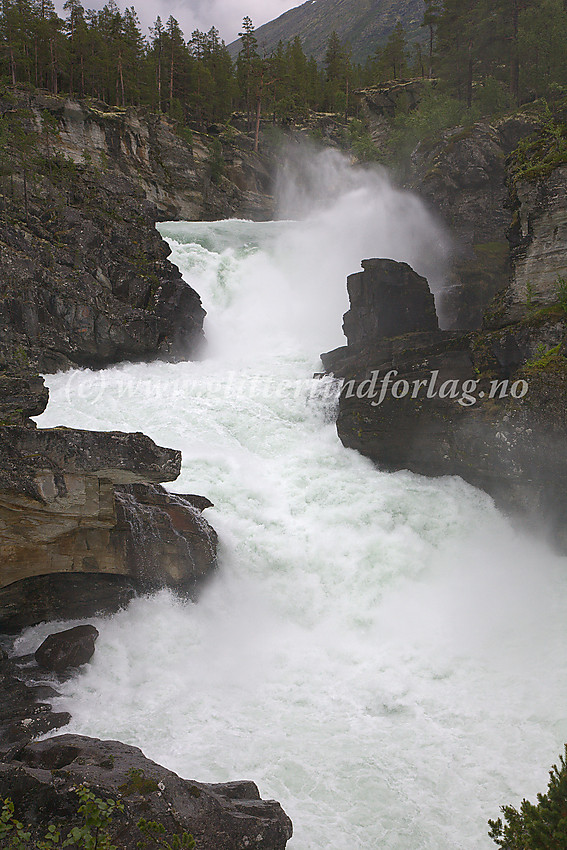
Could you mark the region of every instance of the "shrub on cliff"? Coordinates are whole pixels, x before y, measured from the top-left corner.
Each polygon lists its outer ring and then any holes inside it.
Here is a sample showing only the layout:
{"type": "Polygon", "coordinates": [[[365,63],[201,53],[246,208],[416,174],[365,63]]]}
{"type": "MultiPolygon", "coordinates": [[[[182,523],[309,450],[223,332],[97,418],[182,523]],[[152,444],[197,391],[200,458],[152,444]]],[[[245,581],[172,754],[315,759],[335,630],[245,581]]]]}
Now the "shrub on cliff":
{"type": "Polygon", "coordinates": [[[564,756],[560,756],[560,766],[554,765],[551,771],[547,792],[539,795],[537,805],[523,799],[519,810],[511,806],[501,807],[505,822],[500,818],[495,821],[489,821],[490,830],[489,835],[502,850],[567,850],[567,744],[564,756]]]}
{"type": "MultiPolygon", "coordinates": [[[[0,847],[10,850],[56,850],[56,848],[74,848],[78,850],[119,850],[112,842],[111,830],[114,813],[124,811],[124,806],[120,801],[98,798],[85,784],[74,789],[81,804],[77,811],[81,821],[67,832],[60,826],[48,824],[43,839],[32,839],[32,826],[26,827],[16,818],[14,804],[10,799],[3,800],[0,810],[0,847]]],[[[140,850],[145,850],[150,847],[158,847],[164,850],[194,850],[196,845],[193,837],[186,832],[172,837],[170,843],[163,824],[142,819],[136,825],[143,839],[137,843],[140,850]]]]}

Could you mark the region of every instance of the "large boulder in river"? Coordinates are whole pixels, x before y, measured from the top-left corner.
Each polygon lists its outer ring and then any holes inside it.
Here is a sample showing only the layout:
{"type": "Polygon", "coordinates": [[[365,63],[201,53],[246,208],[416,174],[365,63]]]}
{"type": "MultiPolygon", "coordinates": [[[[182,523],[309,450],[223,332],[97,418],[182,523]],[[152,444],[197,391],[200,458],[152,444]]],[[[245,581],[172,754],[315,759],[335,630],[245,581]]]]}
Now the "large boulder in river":
{"type": "Polygon", "coordinates": [[[70,629],[49,635],[36,651],[34,657],[39,666],[44,669],[58,673],[62,673],[72,668],[76,668],[89,662],[94,654],[96,641],[99,635],[98,629],[91,625],[83,625],[70,629]]]}
{"type": "Polygon", "coordinates": [[[361,262],[364,271],[349,276],[347,283],[351,309],[345,314],[343,329],[350,346],[361,347],[374,344],[383,339],[416,332],[438,331],[438,323],[433,296],[426,279],[417,274],[409,265],[386,259],[368,259],[361,262]]]}
{"type": "MultiPolygon", "coordinates": [[[[524,316],[520,322],[471,334],[448,332],[411,333],[369,343],[363,329],[372,325],[373,317],[363,317],[358,338],[366,343],[351,344],[322,356],[325,369],[346,380],[340,399],[337,426],[343,444],[371,458],[380,468],[391,471],[406,469],[428,476],[457,475],[494,496],[501,507],[519,514],[539,528],[543,522],[561,548],[567,549],[567,423],[564,415],[567,404],[567,312],[557,304],[524,316]]],[[[402,298],[390,305],[393,312],[398,306],[403,315],[402,298]]]]}
{"type": "Polygon", "coordinates": [[[33,837],[42,837],[50,823],[61,825],[64,836],[82,821],[77,813],[80,803],[75,789],[85,784],[99,797],[120,801],[124,811],[115,811],[109,827],[112,843],[123,850],[135,850],[143,837],[138,827],[140,819],[161,824],[165,830],[164,838],[172,844],[172,837],[186,832],[194,836],[198,850],[241,850],[250,846],[262,850],[283,850],[292,834],[292,823],[277,801],[263,801],[255,784],[247,781],[218,784],[208,784],[182,779],[174,773],[147,759],[139,749],[118,742],[104,741],[65,734],[45,741],[26,744],[8,763],[0,763],[0,798],[12,798],[18,819],[30,826],[33,837]]]}

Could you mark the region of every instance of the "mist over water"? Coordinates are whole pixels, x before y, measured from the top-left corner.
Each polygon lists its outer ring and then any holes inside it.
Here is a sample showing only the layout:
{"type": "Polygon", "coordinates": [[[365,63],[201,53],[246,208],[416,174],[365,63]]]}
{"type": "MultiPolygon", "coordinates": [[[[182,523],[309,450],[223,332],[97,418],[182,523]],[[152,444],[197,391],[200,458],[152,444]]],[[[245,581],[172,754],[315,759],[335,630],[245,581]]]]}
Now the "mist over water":
{"type": "Polygon", "coordinates": [[[322,149],[304,141],[286,146],[282,168],[279,172],[276,188],[278,217],[307,221],[306,240],[313,238],[331,249],[330,263],[343,273],[342,292],[346,275],[357,271],[360,260],[372,257],[386,258],[409,263],[418,273],[426,277],[435,296],[439,295],[444,287],[448,260],[452,247],[450,236],[416,195],[396,188],[383,167],[370,164],[353,168],[350,160],[345,154],[330,148],[322,149]]]}
{"type": "MultiPolygon", "coordinates": [[[[293,850],[325,850],[334,846],[357,850],[489,850],[486,820],[497,815],[500,805],[541,791],[566,737],[567,562],[518,532],[497,512],[490,498],[457,479],[427,480],[409,473],[385,474],[338,442],[332,414],[338,388],[330,381],[312,381],[320,351],[342,344],[341,316],[346,308],[345,275],[358,269],[361,257],[384,256],[407,260],[425,274],[424,263],[442,265],[444,238],[416,200],[393,189],[381,174],[359,176],[333,155],[325,158],[327,195],[302,208],[303,220],[256,224],[248,222],[171,223],[160,226],[187,281],[200,293],[208,311],[209,358],[201,363],[125,365],[96,374],[86,370],[48,377],[52,399],[39,424],[144,431],[159,443],[183,450],[184,470],[172,490],[207,494],[217,506],[206,514],[221,535],[221,568],[196,605],[177,600],[167,593],[135,601],[124,613],[95,621],[101,633],[93,661],[79,677],[65,684],[60,707],[72,711],[72,731],[135,743],[149,756],[184,776],[205,781],[253,778],[264,796],[278,798],[295,823],[293,850]]],[[[307,178],[289,174],[283,214],[297,216],[307,178]]],[[[41,626],[22,636],[20,650],[32,648],[53,626],[41,626]]]]}

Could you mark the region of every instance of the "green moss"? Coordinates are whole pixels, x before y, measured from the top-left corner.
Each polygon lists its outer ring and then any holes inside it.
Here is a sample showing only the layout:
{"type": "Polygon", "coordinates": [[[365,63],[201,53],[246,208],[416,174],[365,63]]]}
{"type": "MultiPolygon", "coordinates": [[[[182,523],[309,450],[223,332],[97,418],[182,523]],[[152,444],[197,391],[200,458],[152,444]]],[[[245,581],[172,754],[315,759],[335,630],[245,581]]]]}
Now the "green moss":
{"type": "Polygon", "coordinates": [[[550,349],[546,349],[542,343],[538,348],[534,358],[526,362],[523,372],[531,374],[544,371],[549,372],[564,372],[567,368],[567,358],[560,353],[562,349],[562,342],[556,346],[550,349]]]}
{"type": "Polygon", "coordinates": [[[495,242],[477,243],[473,246],[475,252],[482,257],[497,261],[503,261],[508,258],[509,250],[509,244],[506,242],[493,241],[495,242]]]}
{"type": "Polygon", "coordinates": [[[136,794],[143,795],[156,792],[159,790],[157,782],[150,777],[146,777],[144,771],[140,769],[132,769],[127,772],[128,781],[119,787],[120,793],[127,797],[136,794]]]}
{"type": "Polygon", "coordinates": [[[535,181],[545,179],[558,167],[567,163],[567,125],[551,116],[544,126],[536,133],[521,141],[510,157],[510,173],[512,184],[521,181],[535,181]]]}
{"type": "Polygon", "coordinates": [[[560,321],[566,319],[566,311],[562,306],[557,303],[532,311],[529,315],[525,316],[521,323],[524,326],[534,326],[536,327],[553,320],[560,321]]]}
{"type": "Polygon", "coordinates": [[[176,135],[180,138],[188,145],[191,150],[193,149],[193,144],[194,140],[192,131],[189,127],[185,126],[178,126],[176,129],[176,135]]]}

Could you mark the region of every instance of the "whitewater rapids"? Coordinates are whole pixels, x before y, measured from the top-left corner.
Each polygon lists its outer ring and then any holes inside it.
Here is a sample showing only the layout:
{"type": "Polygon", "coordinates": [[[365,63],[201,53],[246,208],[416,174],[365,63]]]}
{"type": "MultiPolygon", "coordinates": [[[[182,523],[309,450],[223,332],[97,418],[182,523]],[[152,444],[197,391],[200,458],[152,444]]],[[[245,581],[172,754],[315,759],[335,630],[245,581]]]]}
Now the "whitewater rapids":
{"type": "MultiPolygon", "coordinates": [[[[567,563],[512,527],[486,495],[456,479],[428,480],[406,473],[387,475],[338,442],[333,419],[337,388],[332,381],[312,381],[320,352],[341,344],[340,321],[346,307],[345,274],[357,271],[361,257],[384,256],[407,260],[425,274],[441,262],[442,236],[414,200],[384,186],[371,199],[359,185],[300,223],[173,223],[160,226],[187,281],[200,293],[208,313],[209,357],[200,363],[124,365],[98,373],[82,370],[48,377],[51,399],[39,425],[144,431],[157,442],[183,451],[183,473],[172,490],[207,495],[216,505],[206,515],[222,538],[220,569],[197,604],[184,603],[165,593],[136,601],[116,616],[95,620],[100,635],[93,663],[65,686],[56,708],[72,712],[70,731],[137,744],[150,757],[186,777],[206,781],[253,779],[264,797],[278,798],[295,824],[291,850],[488,850],[487,819],[498,815],[499,806],[545,789],[548,771],[566,740],[567,563]]],[[[54,627],[30,629],[19,641],[23,652],[54,627]]]]}

